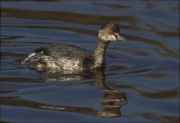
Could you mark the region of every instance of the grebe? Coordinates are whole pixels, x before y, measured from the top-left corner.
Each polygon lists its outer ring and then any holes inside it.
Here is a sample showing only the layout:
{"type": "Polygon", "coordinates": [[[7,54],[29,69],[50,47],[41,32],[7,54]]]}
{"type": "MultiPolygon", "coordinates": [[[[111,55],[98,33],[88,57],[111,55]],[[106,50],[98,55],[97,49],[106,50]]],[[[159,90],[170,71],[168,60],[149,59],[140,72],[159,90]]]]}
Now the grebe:
{"type": "Polygon", "coordinates": [[[104,66],[104,62],[106,49],[109,43],[113,41],[119,41],[117,40],[126,41],[126,39],[121,35],[120,34],[120,29],[117,23],[113,22],[107,22],[101,26],[99,30],[98,37],[98,42],[96,48],[93,53],[86,50],[85,49],[74,45],[66,44],[52,44],[41,47],[37,49],[32,53],[28,55],[28,56],[25,60],[21,61],[21,63],[26,65],[30,68],[41,70],[52,69],[57,69],[62,71],[65,70],[86,70],[90,69],[103,68],[104,66]]]}

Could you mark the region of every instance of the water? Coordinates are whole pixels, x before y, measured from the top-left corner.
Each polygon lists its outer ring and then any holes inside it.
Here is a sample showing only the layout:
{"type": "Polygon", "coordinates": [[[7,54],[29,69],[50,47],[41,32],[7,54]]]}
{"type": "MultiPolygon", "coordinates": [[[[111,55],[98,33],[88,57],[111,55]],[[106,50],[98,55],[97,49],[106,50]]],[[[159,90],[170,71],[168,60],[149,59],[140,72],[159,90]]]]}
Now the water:
{"type": "Polygon", "coordinates": [[[179,1],[96,1],[75,1],[43,0],[39,1],[33,0],[22,1],[8,0],[1,0],[1,86],[0,90],[1,100],[1,121],[10,122],[61,122],[65,121],[78,122],[92,121],[101,122],[130,122],[134,121],[149,122],[155,121],[166,122],[179,121],[179,1]],[[40,46],[52,43],[65,43],[77,45],[85,48],[90,51],[93,51],[97,42],[97,32],[100,26],[106,21],[116,21],[120,26],[122,34],[129,42],[112,42],[108,47],[106,54],[106,69],[92,72],[68,74],[46,74],[31,70],[19,63],[19,60],[25,58],[30,53],[40,46]]]}

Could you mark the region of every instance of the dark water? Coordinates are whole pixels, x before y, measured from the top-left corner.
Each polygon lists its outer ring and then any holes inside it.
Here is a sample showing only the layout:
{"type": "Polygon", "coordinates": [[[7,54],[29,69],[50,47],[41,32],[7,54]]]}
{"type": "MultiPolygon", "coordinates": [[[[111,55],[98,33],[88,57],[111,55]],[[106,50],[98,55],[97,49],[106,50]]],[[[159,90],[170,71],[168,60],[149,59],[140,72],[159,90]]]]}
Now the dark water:
{"type": "Polygon", "coordinates": [[[83,121],[110,122],[119,122],[136,121],[147,122],[158,121],[162,122],[171,121],[179,121],[179,1],[98,1],[94,0],[84,1],[36,0],[1,0],[1,86],[0,90],[1,100],[1,121],[10,122],[59,122],[66,121],[79,122],[83,121]],[[81,46],[93,52],[97,42],[97,33],[99,26],[108,21],[116,21],[120,26],[122,35],[129,40],[126,42],[114,42],[109,45],[106,54],[106,69],[93,72],[89,72],[78,74],[45,74],[34,71],[19,63],[19,60],[24,58],[35,49],[43,45],[53,43],[67,43],[81,46]]]}

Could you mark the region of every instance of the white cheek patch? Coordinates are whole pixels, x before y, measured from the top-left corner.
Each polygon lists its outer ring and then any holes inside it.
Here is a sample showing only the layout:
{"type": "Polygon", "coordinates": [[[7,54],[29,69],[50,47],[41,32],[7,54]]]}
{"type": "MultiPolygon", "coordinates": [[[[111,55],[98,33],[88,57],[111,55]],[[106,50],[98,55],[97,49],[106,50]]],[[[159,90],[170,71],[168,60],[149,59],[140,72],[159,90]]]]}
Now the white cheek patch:
{"type": "Polygon", "coordinates": [[[116,35],[111,35],[110,39],[111,37],[110,41],[117,41],[117,40],[115,36],[116,35]]]}
{"type": "Polygon", "coordinates": [[[106,41],[107,39],[108,38],[104,35],[100,37],[102,38],[101,39],[106,41]]]}
{"type": "Polygon", "coordinates": [[[113,35],[108,35],[107,37],[106,35],[106,40],[111,41],[117,41],[116,37],[113,35]]]}
{"type": "Polygon", "coordinates": [[[101,32],[98,36],[99,38],[105,41],[117,41],[116,37],[114,36],[116,35],[109,35],[111,34],[103,35],[101,32]]]}

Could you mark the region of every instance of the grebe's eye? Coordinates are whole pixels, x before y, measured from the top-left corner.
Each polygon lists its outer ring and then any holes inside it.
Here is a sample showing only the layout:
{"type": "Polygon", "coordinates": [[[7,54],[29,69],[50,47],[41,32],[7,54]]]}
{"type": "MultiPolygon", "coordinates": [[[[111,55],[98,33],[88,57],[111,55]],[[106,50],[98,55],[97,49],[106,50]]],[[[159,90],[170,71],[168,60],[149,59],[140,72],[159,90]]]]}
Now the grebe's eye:
{"type": "Polygon", "coordinates": [[[113,35],[114,33],[114,31],[112,30],[110,30],[109,34],[113,35]]]}

